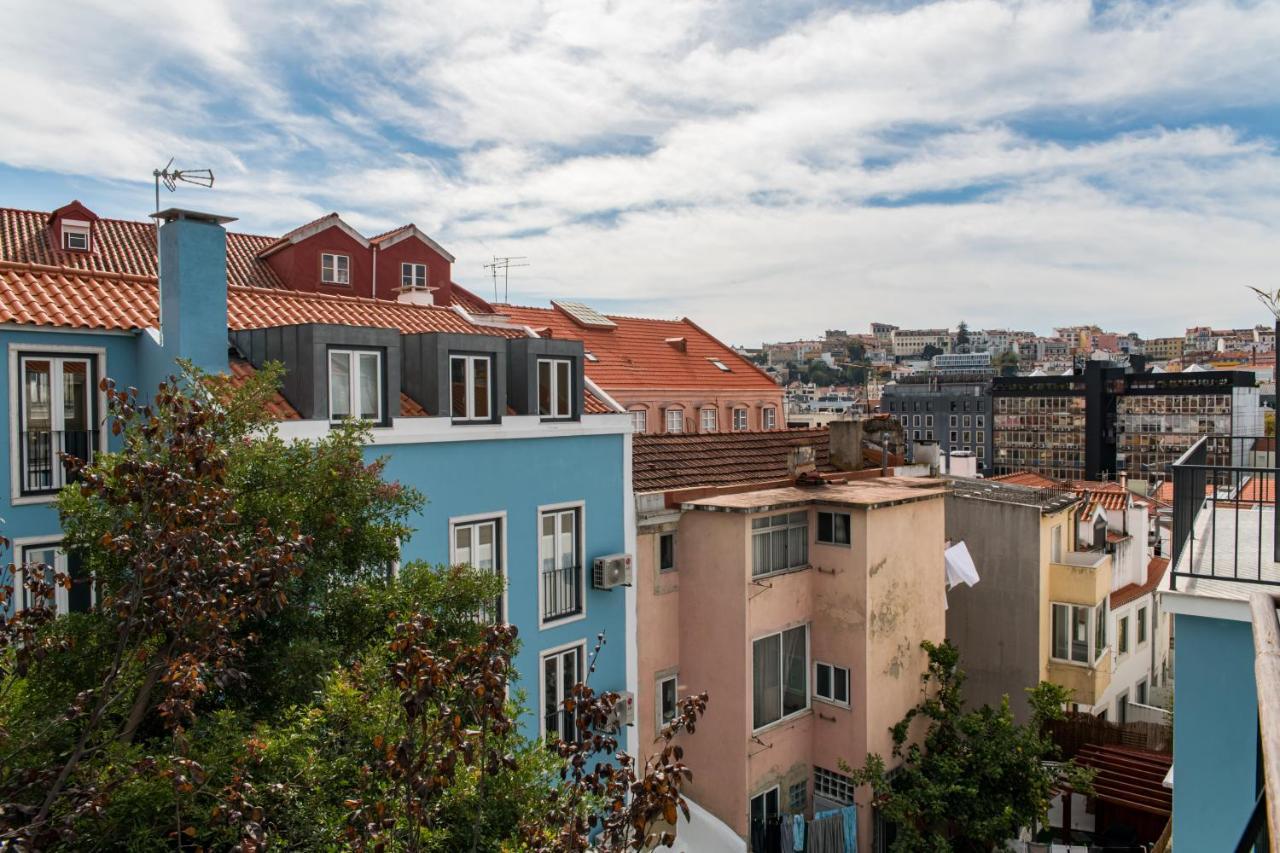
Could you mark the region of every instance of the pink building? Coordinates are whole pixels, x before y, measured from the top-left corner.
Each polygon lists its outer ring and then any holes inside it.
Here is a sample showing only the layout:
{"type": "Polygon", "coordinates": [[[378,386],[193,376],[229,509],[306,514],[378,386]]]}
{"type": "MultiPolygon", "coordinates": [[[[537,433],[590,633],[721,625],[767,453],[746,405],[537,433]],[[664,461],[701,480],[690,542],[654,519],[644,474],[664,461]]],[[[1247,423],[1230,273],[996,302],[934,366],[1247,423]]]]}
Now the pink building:
{"type": "Polygon", "coordinates": [[[944,483],[926,478],[880,478],[877,471],[840,472],[831,461],[858,457],[828,442],[853,439],[853,432],[820,429],[737,436],[637,436],[634,465],[638,512],[637,567],[638,684],[637,721],[642,750],[687,691],[710,693],[705,725],[682,740],[694,776],[689,796],[747,840],[769,818],[856,805],[859,849],[871,850],[875,823],[868,789],[854,790],[840,764],[860,765],[869,751],[891,760],[890,729],[918,700],[926,660],[919,643],[944,638],[944,483]],[[803,481],[795,478],[796,467],[817,469],[803,481]]]}

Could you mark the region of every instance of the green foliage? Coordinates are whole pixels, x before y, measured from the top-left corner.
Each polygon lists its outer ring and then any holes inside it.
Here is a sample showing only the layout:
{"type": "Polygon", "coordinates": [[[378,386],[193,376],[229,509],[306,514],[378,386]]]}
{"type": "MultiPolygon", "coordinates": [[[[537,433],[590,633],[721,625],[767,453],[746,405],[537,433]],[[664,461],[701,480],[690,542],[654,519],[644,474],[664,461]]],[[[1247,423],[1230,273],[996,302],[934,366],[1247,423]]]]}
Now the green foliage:
{"type": "Polygon", "coordinates": [[[971,341],[968,324],[962,320],[957,326],[956,342],[957,346],[969,344],[971,341]]]}
{"type": "Polygon", "coordinates": [[[883,757],[869,754],[863,767],[851,771],[856,783],[869,785],[884,816],[899,827],[893,849],[897,853],[920,851],[991,851],[1026,827],[1046,818],[1050,800],[1057,787],[1067,784],[1082,792],[1090,791],[1091,773],[1071,763],[1047,766],[1057,755],[1057,748],[1045,730],[1047,722],[1063,718],[1063,706],[1070,696],[1063,688],[1044,682],[1027,691],[1033,717],[1027,725],[1016,724],[1006,696],[999,706],[965,710],[963,696],[964,673],[958,668],[959,652],[948,641],[938,646],[926,641],[922,645],[930,661],[922,680],[927,691],[923,700],[892,728],[893,755],[902,765],[890,775],[883,757]]]}

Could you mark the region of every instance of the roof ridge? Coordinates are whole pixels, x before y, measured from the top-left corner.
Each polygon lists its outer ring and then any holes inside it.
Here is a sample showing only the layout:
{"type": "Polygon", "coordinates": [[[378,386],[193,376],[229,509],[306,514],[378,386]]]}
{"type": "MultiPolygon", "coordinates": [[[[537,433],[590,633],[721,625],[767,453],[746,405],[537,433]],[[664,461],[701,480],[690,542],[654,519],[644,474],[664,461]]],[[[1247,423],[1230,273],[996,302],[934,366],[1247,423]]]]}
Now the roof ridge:
{"type": "MultiPolygon", "coordinates": [[[[109,222],[141,226],[147,228],[154,228],[156,223],[142,219],[129,219],[117,217],[99,216],[98,222],[109,222]]],[[[24,214],[30,214],[45,217],[50,216],[52,212],[21,208],[0,206],[0,212],[8,212],[24,214]]],[[[267,235],[243,231],[229,231],[228,234],[244,237],[250,237],[267,240],[278,240],[278,236],[267,235]]]]}
{"type": "Polygon", "coordinates": [[[18,271],[41,272],[57,273],[76,277],[113,279],[141,283],[156,284],[156,277],[110,270],[98,270],[87,268],[58,265],[40,264],[31,262],[0,259],[0,269],[10,269],[18,271]]]}
{"type": "Polygon", "coordinates": [[[357,295],[337,294],[292,290],[288,288],[270,288],[247,285],[229,285],[228,290],[268,294],[308,300],[363,304],[390,307],[395,307],[433,312],[445,312],[458,316],[460,320],[478,328],[477,324],[471,323],[448,306],[432,305],[425,305],[357,295]]]}

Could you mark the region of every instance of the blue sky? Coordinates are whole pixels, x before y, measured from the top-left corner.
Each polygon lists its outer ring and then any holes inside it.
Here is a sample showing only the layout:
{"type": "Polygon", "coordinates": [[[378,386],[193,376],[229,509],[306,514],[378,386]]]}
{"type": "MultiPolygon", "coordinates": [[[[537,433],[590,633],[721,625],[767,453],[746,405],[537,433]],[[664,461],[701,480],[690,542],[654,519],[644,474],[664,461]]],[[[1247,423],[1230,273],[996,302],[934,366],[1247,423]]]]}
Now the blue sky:
{"type": "Polygon", "coordinates": [[[183,189],[172,202],[240,217],[239,229],[273,235],[334,209],[367,234],[412,220],[456,254],[456,280],[492,296],[482,265],[491,255],[526,255],[532,263],[512,278],[512,301],[538,304],[553,296],[582,299],[606,310],[657,316],[690,315],[731,342],[756,343],[869,324],[999,326],[1037,329],[1088,321],[1149,335],[1174,334],[1191,324],[1250,324],[1266,319],[1244,285],[1280,288],[1280,2],[1111,3],[966,0],[925,4],[786,2],[418,2],[44,2],[0,0],[6,26],[0,30],[0,204],[47,210],[77,196],[102,215],[141,218],[152,206],[151,170],[175,156],[179,165],[214,168],[215,190],[183,189]]]}

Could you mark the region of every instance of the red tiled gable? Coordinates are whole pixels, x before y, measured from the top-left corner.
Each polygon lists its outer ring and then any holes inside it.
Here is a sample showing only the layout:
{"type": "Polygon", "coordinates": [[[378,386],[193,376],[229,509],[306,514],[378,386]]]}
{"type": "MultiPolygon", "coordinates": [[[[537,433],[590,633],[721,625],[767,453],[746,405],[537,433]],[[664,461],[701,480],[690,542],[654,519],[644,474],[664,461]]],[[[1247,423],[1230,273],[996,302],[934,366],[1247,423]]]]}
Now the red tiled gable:
{"type": "Polygon", "coordinates": [[[788,451],[797,446],[813,446],[818,470],[824,472],[837,470],[830,464],[828,429],[818,428],[778,431],[701,434],[635,435],[633,447],[633,474],[635,492],[640,493],[769,481],[788,477],[788,451]]]}
{"type": "Polygon", "coordinates": [[[584,414],[617,414],[616,410],[597,397],[588,389],[584,389],[584,406],[583,410],[584,414]]]}
{"type": "Polygon", "coordinates": [[[1162,580],[1169,564],[1169,559],[1164,557],[1152,557],[1148,564],[1146,581],[1140,584],[1129,584],[1114,591],[1110,594],[1110,607],[1114,609],[1128,603],[1149,593],[1157,588],[1162,580]]]}
{"type": "Polygon", "coordinates": [[[586,372],[593,380],[606,389],[661,389],[665,391],[709,389],[779,391],[779,386],[761,370],[688,319],[674,321],[614,316],[607,317],[616,325],[611,328],[583,327],[560,309],[496,305],[495,309],[516,323],[536,329],[548,329],[552,338],[581,341],[598,361],[587,361],[586,372]],[[718,359],[731,369],[723,372],[710,359],[718,359]],[[684,338],[683,349],[673,345],[670,340],[684,338]]]}

